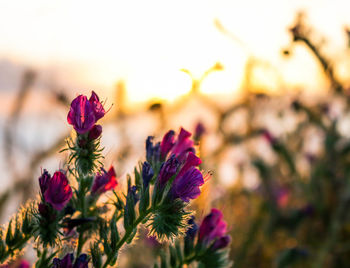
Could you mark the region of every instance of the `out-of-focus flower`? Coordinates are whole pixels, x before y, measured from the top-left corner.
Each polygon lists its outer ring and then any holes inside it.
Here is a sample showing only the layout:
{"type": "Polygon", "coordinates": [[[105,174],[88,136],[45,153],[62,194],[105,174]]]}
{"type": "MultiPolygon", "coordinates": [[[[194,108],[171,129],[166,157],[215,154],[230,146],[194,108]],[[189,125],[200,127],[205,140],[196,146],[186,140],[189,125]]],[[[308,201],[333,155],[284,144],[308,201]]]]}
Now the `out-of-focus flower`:
{"type": "Polygon", "coordinates": [[[30,266],[29,262],[25,260],[21,260],[21,261],[18,266],[18,268],[30,268],[30,266]]]}
{"type": "Polygon", "coordinates": [[[212,247],[213,250],[217,250],[227,247],[228,245],[231,241],[231,236],[227,235],[223,236],[217,239],[214,243],[212,247]]]}
{"type": "Polygon", "coordinates": [[[93,90],[89,99],[89,101],[91,105],[94,112],[95,118],[96,122],[97,121],[104,116],[106,112],[105,111],[103,106],[99,100],[99,98],[95,92],[93,90]]]}
{"type": "Polygon", "coordinates": [[[198,197],[201,193],[199,187],[204,184],[204,181],[202,173],[197,169],[195,167],[191,167],[181,176],[176,178],[173,184],[172,191],[173,194],[175,198],[181,198],[184,202],[188,202],[191,200],[189,199],[194,199],[198,197]]]}
{"type": "Polygon", "coordinates": [[[99,138],[102,132],[102,126],[100,125],[94,125],[92,129],[90,131],[88,136],[89,140],[94,140],[99,138]]]}
{"type": "Polygon", "coordinates": [[[51,176],[47,170],[45,168],[44,171],[40,177],[39,178],[39,183],[42,195],[43,193],[44,195],[44,193],[48,187],[49,182],[51,178],[51,176]]]}
{"type": "Polygon", "coordinates": [[[49,181],[47,185],[47,188],[43,194],[46,202],[52,205],[53,208],[59,211],[62,210],[72,197],[72,190],[65,175],[61,171],[57,171],[49,181]]]}
{"type": "Polygon", "coordinates": [[[198,226],[195,221],[195,217],[193,215],[188,221],[188,225],[190,225],[190,227],[186,232],[186,239],[190,239],[193,240],[195,236],[196,235],[198,230],[198,226]]]}
{"type": "Polygon", "coordinates": [[[165,159],[167,155],[173,147],[175,143],[175,133],[173,130],[169,130],[164,136],[160,145],[161,155],[163,159],[165,159]]]}
{"type": "Polygon", "coordinates": [[[203,123],[202,122],[198,122],[195,128],[194,140],[199,141],[202,137],[204,133],[205,135],[206,129],[203,123]]]}
{"type": "Polygon", "coordinates": [[[144,161],[146,162],[143,163],[142,170],[143,186],[145,190],[147,188],[150,182],[154,175],[154,172],[151,166],[148,162],[144,161]]]}
{"type": "Polygon", "coordinates": [[[89,260],[87,255],[85,254],[81,254],[76,260],[73,265],[74,257],[75,256],[71,253],[67,253],[63,259],[55,258],[53,261],[53,268],[88,268],[88,266],[89,260]]]}
{"type": "Polygon", "coordinates": [[[213,208],[211,211],[211,213],[204,218],[200,226],[199,233],[199,241],[200,241],[206,244],[211,242],[215,239],[218,239],[222,237],[226,234],[227,230],[227,226],[226,222],[223,220],[223,215],[221,211],[217,209],[213,208]]]}
{"type": "Polygon", "coordinates": [[[135,205],[139,200],[140,198],[138,194],[137,193],[137,188],[136,186],[132,186],[128,188],[128,195],[132,195],[134,202],[135,205]]]}
{"type": "Polygon", "coordinates": [[[67,253],[63,259],[55,258],[53,261],[53,268],[73,268],[73,263],[74,257],[72,253],[67,253]]]}
{"type": "Polygon", "coordinates": [[[264,139],[271,145],[272,145],[277,142],[277,140],[271,133],[271,132],[265,129],[264,129],[262,133],[264,139]]]}
{"type": "Polygon", "coordinates": [[[160,158],[160,143],[153,144],[153,136],[148,136],[148,137],[146,140],[146,158],[149,163],[158,162],[160,158]]]}
{"type": "Polygon", "coordinates": [[[107,172],[103,170],[103,173],[98,173],[95,177],[91,191],[92,194],[97,194],[95,193],[101,194],[109,190],[113,189],[118,185],[118,181],[116,179],[116,175],[115,171],[113,167],[109,167],[111,168],[107,172]]]}
{"type": "Polygon", "coordinates": [[[73,268],[88,268],[89,259],[87,255],[85,254],[81,254],[76,260],[73,266],[73,268]]]}
{"type": "Polygon", "coordinates": [[[163,164],[159,173],[158,182],[159,180],[160,185],[164,186],[170,178],[176,174],[178,167],[179,169],[180,164],[175,155],[173,155],[163,164]]]}
{"type": "Polygon", "coordinates": [[[95,124],[96,120],[94,109],[90,102],[88,101],[87,97],[83,95],[80,95],[72,101],[69,113],[68,112],[67,120],[69,124],[73,125],[74,129],[80,134],[84,134],[92,129],[92,128],[95,124]]]}

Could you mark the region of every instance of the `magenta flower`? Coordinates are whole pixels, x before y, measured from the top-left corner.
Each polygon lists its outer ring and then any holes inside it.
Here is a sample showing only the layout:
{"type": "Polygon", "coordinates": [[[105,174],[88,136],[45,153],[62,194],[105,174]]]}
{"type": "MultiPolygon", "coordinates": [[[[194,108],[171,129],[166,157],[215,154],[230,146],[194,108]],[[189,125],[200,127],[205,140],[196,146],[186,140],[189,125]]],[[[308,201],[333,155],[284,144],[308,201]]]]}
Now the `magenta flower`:
{"type": "Polygon", "coordinates": [[[52,205],[53,208],[59,211],[62,210],[72,197],[72,190],[65,175],[61,171],[57,171],[49,181],[47,185],[47,188],[43,194],[46,202],[52,205]]]}
{"type": "Polygon", "coordinates": [[[93,185],[91,189],[91,193],[94,194],[99,193],[97,194],[101,194],[107,191],[115,188],[118,184],[118,183],[116,179],[116,175],[115,171],[113,167],[111,167],[107,172],[103,170],[103,173],[98,173],[95,177],[93,185]]]}
{"type": "Polygon", "coordinates": [[[223,237],[227,231],[227,225],[225,221],[223,221],[223,215],[221,211],[217,209],[213,208],[211,211],[211,213],[204,218],[200,226],[199,233],[199,241],[205,243],[209,243],[216,239],[223,237]]]}
{"type": "Polygon", "coordinates": [[[97,121],[104,116],[106,112],[105,111],[103,106],[99,100],[99,98],[95,92],[93,91],[92,90],[91,96],[89,100],[89,101],[92,106],[93,112],[94,110],[95,120],[97,121]]]}
{"type": "Polygon", "coordinates": [[[51,176],[45,168],[44,171],[40,177],[39,178],[39,183],[42,195],[43,193],[44,195],[44,193],[48,187],[49,182],[51,178],[51,176]]]}
{"type": "Polygon", "coordinates": [[[194,142],[190,139],[191,133],[182,128],[180,130],[179,136],[178,134],[177,140],[173,147],[171,151],[171,153],[176,155],[179,159],[181,161],[183,157],[187,152],[194,151],[193,144],[194,146],[194,142]]]}
{"type": "Polygon", "coordinates": [[[80,95],[74,99],[71,104],[70,110],[67,117],[67,120],[69,124],[73,125],[74,129],[80,134],[84,134],[89,131],[90,131],[95,124],[96,120],[95,114],[93,106],[88,100],[86,96],[80,95]]]}
{"type": "Polygon", "coordinates": [[[30,266],[29,262],[25,260],[21,260],[21,261],[18,266],[18,268],[30,268],[30,266]]]}
{"type": "Polygon", "coordinates": [[[73,263],[74,257],[72,253],[67,253],[63,259],[55,258],[53,261],[53,268],[73,268],[73,263]]]}
{"type": "Polygon", "coordinates": [[[201,163],[201,159],[194,154],[195,153],[189,152],[185,161],[180,171],[177,176],[178,177],[182,176],[184,173],[192,167],[195,167],[200,165],[201,163]]]}
{"type": "Polygon", "coordinates": [[[100,136],[102,132],[102,126],[100,125],[94,125],[92,129],[90,131],[88,136],[89,140],[94,140],[100,137],[100,136]]]}
{"type": "Polygon", "coordinates": [[[202,122],[198,122],[195,128],[195,132],[194,136],[195,140],[198,140],[196,141],[200,140],[203,135],[204,133],[205,135],[206,129],[203,123],[202,122]]]}
{"type": "Polygon", "coordinates": [[[230,235],[227,235],[223,236],[217,239],[214,243],[212,247],[213,250],[217,250],[227,247],[228,245],[231,241],[231,237],[230,235]]]}
{"type": "Polygon", "coordinates": [[[204,184],[204,180],[202,175],[200,171],[194,167],[190,167],[182,176],[177,176],[173,184],[172,191],[174,198],[180,198],[185,202],[189,202],[191,198],[192,199],[193,199],[197,198],[200,194],[200,186],[204,184]]]}
{"type": "Polygon", "coordinates": [[[159,173],[158,182],[159,180],[160,185],[164,186],[168,181],[170,178],[176,174],[178,167],[179,169],[180,164],[175,155],[172,155],[162,166],[159,173]]]}
{"type": "Polygon", "coordinates": [[[173,147],[175,143],[175,133],[173,130],[169,130],[164,136],[160,145],[161,155],[162,158],[165,159],[167,155],[173,147]]]}

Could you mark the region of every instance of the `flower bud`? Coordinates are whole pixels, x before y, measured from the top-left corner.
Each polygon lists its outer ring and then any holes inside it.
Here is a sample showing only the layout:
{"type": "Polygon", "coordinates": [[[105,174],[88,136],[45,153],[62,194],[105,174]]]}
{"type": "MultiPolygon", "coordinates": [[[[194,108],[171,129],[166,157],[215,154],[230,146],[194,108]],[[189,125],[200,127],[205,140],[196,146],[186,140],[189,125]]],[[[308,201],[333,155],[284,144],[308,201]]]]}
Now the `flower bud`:
{"type": "Polygon", "coordinates": [[[100,137],[100,136],[102,132],[102,126],[100,125],[94,125],[92,129],[90,131],[88,136],[89,140],[95,140],[100,137]]]}
{"type": "Polygon", "coordinates": [[[57,171],[49,181],[48,186],[44,194],[44,198],[46,202],[51,204],[54,209],[59,211],[62,210],[72,197],[72,190],[65,175],[61,172],[57,171]]]}
{"type": "Polygon", "coordinates": [[[92,194],[101,194],[109,190],[113,189],[118,185],[118,181],[116,179],[116,174],[114,168],[111,166],[108,172],[104,171],[103,169],[103,173],[98,173],[95,177],[91,191],[92,194]]]}
{"type": "Polygon", "coordinates": [[[223,236],[217,239],[214,243],[212,247],[213,250],[217,250],[227,247],[228,245],[231,241],[231,236],[227,235],[223,236]]]}

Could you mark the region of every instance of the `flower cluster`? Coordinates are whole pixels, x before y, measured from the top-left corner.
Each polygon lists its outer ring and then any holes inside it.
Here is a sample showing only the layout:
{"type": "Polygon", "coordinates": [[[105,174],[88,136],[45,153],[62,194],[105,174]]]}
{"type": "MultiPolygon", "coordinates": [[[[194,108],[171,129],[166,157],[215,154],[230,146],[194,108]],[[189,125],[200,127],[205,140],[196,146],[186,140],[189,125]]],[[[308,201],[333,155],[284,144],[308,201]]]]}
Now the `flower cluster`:
{"type": "MultiPolygon", "coordinates": [[[[146,224],[150,235],[156,237],[159,242],[165,240],[174,240],[179,236],[186,233],[193,240],[197,232],[192,214],[188,207],[190,201],[197,198],[201,193],[200,189],[205,180],[198,167],[202,160],[196,156],[191,133],[182,128],[177,136],[173,130],[166,133],[161,142],[153,144],[153,136],[146,139],[146,160],[134,169],[134,176],[127,175],[126,193],[115,189],[118,183],[115,169],[111,166],[108,170],[104,169],[101,159],[99,144],[102,127],[95,123],[106,114],[97,94],[92,91],[91,98],[81,95],[73,100],[67,118],[69,124],[73,125],[77,135],[68,140],[69,159],[65,170],[56,171],[52,176],[45,168],[38,180],[40,188],[40,202],[24,213],[22,227],[17,221],[13,224],[9,224],[6,236],[7,249],[0,242],[0,262],[16,254],[30,238],[35,237],[38,260],[35,267],[74,268],[87,268],[90,262],[95,267],[107,267],[116,265],[119,251],[126,243],[131,243],[138,231],[140,223],[146,224]],[[114,193],[103,199],[99,197],[108,191],[114,193]],[[123,225],[118,224],[119,219],[123,221],[123,225]],[[118,230],[121,226],[125,227],[123,231],[118,230]],[[192,224],[191,230],[187,227],[192,224]]],[[[211,218],[203,221],[204,227],[200,226],[198,242],[201,246],[198,257],[203,250],[209,250],[214,252],[227,246],[230,237],[225,236],[226,225],[213,209],[211,218]]],[[[199,257],[192,260],[201,261],[199,257]]]]}

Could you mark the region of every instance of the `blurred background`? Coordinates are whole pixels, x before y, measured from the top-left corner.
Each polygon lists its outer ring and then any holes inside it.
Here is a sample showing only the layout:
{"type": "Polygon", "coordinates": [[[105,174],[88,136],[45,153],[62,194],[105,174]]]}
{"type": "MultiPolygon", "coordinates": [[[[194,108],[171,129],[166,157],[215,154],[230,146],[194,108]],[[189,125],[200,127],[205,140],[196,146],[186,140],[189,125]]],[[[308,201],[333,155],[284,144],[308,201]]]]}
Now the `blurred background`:
{"type": "MultiPolygon", "coordinates": [[[[43,168],[53,171],[64,166],[66,154],[57,152],[65,146],[65,139],[72,129],[65,120],[71,100],[79,94],[89,95],[92,89],[100,96],[109,112],[102,121],[105,164],[115,166],[122,190],[126,184],[125,177],[139,160],[144,159],[144,143],[147,135],[154,135],[158,141],[168,129],[178,130],[181,126],[193,133],[203,162],[202,169],[214,175],[204,188],[200,199],[193,206],[199,220],[214,206],[223,210],[233,238],[231,255],[236,267],[350,267],[350,218],[346,210],[349,204],[350,113],[349,96],[350,74],[350,31],[349,2],[345,0],[320,0],[176,1],[74,1],[14,0],[0,2],[0,169],[1,173],[0,200],[0,222],[5,223],[21,204],[38,195],[37,179],[43,168]]],[[[138,260],[126,257],[121,261],[121,267],[148,267],[160,246],[144,236],[144,243],[149,243],[150,254],[138,260]]],[[[136,245],[126,251],[126,256],[134,255],[139,249],[136,245]]]]}

